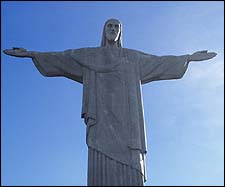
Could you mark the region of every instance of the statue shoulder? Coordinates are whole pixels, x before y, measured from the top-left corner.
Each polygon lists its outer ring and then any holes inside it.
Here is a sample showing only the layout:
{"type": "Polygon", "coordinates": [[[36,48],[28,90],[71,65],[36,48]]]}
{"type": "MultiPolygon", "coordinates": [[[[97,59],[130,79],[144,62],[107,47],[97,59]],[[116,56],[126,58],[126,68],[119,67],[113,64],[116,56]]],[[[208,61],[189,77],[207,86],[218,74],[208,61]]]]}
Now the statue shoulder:
{"type": "Polygon", "coordinates": [[[132,59],[135,59],[137,61],[139,59],[144,56],[151,56],[151,54],[148,54],[148,53],[133,49],[123,48],[124,53],[127,54],[128,57],[132,59]]]}
{"type": "Polygon", "coordinates": [[[138,55],[136,56],[141,55],[151,55],[151,54],[137,50],[133,49],[125,48],[123,48],[124,52],[127,52],[129,54],[138,55]]]}
{"type": "Polygon", "coordinates": [[[100,50],[99,47],[85,47],[81,48],[73,49],[68,49],[64,51],[65,54],[72,55],[87,55],[91,54],[89,55],[96,53],[100,50]]]}

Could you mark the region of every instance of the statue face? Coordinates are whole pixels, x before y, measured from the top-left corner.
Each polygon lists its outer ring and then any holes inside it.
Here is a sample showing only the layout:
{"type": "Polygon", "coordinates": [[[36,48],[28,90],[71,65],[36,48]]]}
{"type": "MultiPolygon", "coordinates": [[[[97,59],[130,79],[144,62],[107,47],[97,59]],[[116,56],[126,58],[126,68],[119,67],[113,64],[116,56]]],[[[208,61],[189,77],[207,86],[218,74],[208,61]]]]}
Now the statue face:
{"type": "Polygon", "coordinates": [[[109,20],[105,26],[105,29],[106,39],[111,42],[116,42],[118,41],[121,30],[120,22],[117,20],[112,20],[114,19],[110,20],[109,20]]]}

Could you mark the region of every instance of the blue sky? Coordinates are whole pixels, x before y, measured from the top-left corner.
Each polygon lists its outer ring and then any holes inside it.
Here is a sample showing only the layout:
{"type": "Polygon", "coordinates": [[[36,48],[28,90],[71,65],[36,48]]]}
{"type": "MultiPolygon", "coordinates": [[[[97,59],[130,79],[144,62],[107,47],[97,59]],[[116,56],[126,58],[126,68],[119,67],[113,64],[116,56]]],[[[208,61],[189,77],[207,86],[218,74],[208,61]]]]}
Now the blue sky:
{"type": "MultiPolygon", "coordinates": [[[[192,62],[183,78],[179,80],[158,81],[147,84],[142,87],[148,148],[147,161],[147,173],[148,179],[146,185],[154,186],[183,185],[224,185],[224,65],[224,2],[218,2],[61,2],[1,2],[2,39],[1,48],[22,47],[32,51],[62,51],[67,49],[99,46],[104,22],[110,18],[119,18],[123,25],[123,47],[139,50],[150,54],[161,55],[177,55],[190,54],[199,50],[215,51],[219,54],[214,59],[202,62],[192,62]]],[[[2,88],[2,93],[1,158],[1,177],[2,185],[86,185],[87,169],[87,147],[85,141],[85,125],[80,117],[82,96],[82,85],[65,78],[47,78],[42,76],[29,58],[15,58],[2,54],[1,68],[2,88]]]]}

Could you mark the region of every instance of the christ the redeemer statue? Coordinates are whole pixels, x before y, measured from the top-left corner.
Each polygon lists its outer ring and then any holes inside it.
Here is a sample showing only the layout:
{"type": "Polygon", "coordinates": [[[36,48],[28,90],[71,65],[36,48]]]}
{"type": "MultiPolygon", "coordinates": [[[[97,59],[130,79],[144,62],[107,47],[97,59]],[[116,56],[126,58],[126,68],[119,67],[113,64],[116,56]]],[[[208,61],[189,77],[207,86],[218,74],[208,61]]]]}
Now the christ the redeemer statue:
{"type": "Polygon", "coordinates": [[[148,54],[132,49],[122,48],[122,26],[120,21],[116,19],[110,19],[104,24],[101,47],[73,49],[66,50],[62,52],[42,52],[28,51],[23,48],[16,48],[3,50],[5,54],[18,57],[30,57],[42,75],[49,77],[62,76],[83,84],[83,96],[82,113],[86,126],[86,141],[88,148],[88,186],[143,186],[146,180],[145,161],[146,151],[147,153],[146,144],[145,128],[143,112],[141,89],[141,84],[143,84],[158,80],[179,79],[183,76],[186,71],[190,61],[199,61],[211,59],[217,55],[213,52],[201,51],[196,52],[191,55],[171,56],[157,56],[148,54]]]}

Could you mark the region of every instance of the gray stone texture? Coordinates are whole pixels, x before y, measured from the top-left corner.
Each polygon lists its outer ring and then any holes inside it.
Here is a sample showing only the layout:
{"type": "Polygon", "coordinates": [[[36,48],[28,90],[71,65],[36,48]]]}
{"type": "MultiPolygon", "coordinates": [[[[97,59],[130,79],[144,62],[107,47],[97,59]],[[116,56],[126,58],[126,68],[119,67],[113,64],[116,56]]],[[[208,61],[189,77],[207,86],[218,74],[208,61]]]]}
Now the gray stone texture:
{"type": "Polygon", "coordinates": [[[22,48],[16,48],[4,50],[5,54],[18,57],[30,57],[41,74],[48,77],[62,76],[83,84],[83,96],[82,113],[86,126],[86,142],[88,146],[88,186],[105,186],[110,185],[133,186],[142,186],[146,180],[145,159],[147,151],[144,119],[141,90],[141,85],[154,81],[160,80],[179,79],[183,76],[186,71],[190,61],[197,61],[206,60],[216,56],[216,53],[204,51],[199,51],[191,55],[171,56],[158,56],[144,53],[140,51],[124,48],[122,48],[122,25],[118,20],[110,19],[104,25],[101,47],[71,49],[60,52],[32,52],[22,48]]]}

